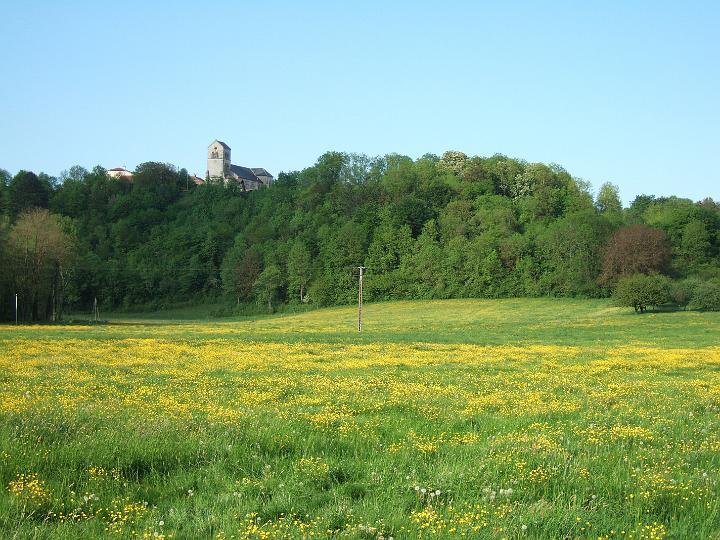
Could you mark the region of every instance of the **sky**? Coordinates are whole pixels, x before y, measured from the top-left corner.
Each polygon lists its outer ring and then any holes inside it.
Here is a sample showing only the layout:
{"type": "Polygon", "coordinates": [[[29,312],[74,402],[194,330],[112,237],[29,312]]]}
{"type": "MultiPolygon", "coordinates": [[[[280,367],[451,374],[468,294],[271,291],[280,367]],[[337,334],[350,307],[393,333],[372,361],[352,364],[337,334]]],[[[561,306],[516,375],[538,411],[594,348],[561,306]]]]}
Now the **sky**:
{"type": "Polygon", "coordinates": [[[379,155],[395,152],[413,157],[452,149],[483,157],[499,153],[533,162],[556,163],[597,187],[606,180],[618,185],[625,203],[642,193],[720,199],[720,2],[618,1],[577,2],[525,1],[466,2],[388,1],[301,2],[69,1],[0,1],[0,166],[14,174],[22,168],[56,176],[73,165],[133,168],[144,161],[168,162],[204,177],[207,147],[216,137],[231,146],[234,164],[266,168],[273,174],[310,167],[322,153],[332,150],[379,155]]]}

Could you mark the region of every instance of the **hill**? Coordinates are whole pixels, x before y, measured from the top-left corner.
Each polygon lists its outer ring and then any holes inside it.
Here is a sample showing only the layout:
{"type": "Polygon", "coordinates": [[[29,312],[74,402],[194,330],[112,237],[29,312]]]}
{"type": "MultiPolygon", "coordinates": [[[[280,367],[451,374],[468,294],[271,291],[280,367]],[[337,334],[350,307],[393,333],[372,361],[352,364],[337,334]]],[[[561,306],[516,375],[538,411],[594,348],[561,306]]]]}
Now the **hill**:
{"type": "Polygon", "coordinates": [[[14,293],[18,293],[21,320],[57,319],[67,310],[90,310],[97,300],[102,311],[140,307],[161,310],[179,303],[220,302],[247,314],[251,305],[272,311],[280,304],[342,305],[355,301],[357,265],[367,266],[366,295],[369,300],[530,297],[606,297],[624,274],[659,272],[677,280],[694,279],[673,299],[690,301],[697,281],[720,280],[720,206],[710,199],[700,201],[639,195],[627,209],[622,207],[616,186],[605,184],[593,195],[588,184],[558,166],[527,162],[498,155],[487,158],[466,156],[460,152],[446,152],[442,157],[427,155],[416,160],[393,154],[378,158],[330,152],[305,170],[281,174],[270,188],[244,193],[235,185],[188,183],[186,171],[156,162],[139,165],[132,184],[109,176],[100,167],[90,172],[75,166],[59,181],[23,170],[14,177],[0,173],[0,262],[0,318],[13,319],[14,293]]]}

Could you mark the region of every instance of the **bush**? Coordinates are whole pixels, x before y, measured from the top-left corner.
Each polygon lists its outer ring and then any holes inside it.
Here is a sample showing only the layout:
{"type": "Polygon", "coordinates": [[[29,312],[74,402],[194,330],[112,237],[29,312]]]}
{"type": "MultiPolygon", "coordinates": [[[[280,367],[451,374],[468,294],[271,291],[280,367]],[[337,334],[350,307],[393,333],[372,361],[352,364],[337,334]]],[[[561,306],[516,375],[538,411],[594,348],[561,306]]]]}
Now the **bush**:
{"type": "Polygon", "coordinates": [[[720,284],[715,282],[704,282],[695,287],[689,306],[692,309],[714,311],[720,311],[720,284]]]}
{"type": "Polygon", "coordinates": [[[658,306],[667,303],[671,300],[670,291],[670,281],[667,277],[657,274],[648,275],[640,274],[634,274],[634,275],[622,278],[618,282],[613,295],[616,305],[621,306],[633,307],[637,313],[643,313],[651,306],[658,306]]]}
{"type": "Polygon", "coordinates": [[[688,280],[676,281],[672,281],[670,285],[670,300],[680,308],[686,308],[692,299],[696,289],[702,282],[702,281],[695,279],[686,279],[688,280]]]}

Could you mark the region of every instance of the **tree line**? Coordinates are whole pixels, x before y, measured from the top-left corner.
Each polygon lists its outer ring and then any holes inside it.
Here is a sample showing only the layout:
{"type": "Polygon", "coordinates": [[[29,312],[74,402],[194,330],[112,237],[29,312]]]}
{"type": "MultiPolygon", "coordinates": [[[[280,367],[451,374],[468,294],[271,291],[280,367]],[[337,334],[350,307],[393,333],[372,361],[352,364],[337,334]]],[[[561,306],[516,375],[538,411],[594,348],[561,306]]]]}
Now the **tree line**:
{"type": "Polygon", "coordinates": [[[160,309],[184,302],[226,302],[228,306],[260,306],[271,310],[285,303],[340,304],[354,302],[357,292],[357,265],[366,266],[365,293],[367,300],[524,297],[541,296],[604,297],[617,291],[618,302],[641,309],[621,292],[642,290],[637,275],[662,280],[662,293],[648,305],[669,302],[709,309],[720,284],[720,205],[709,198],[698,202],[682,198],[639,195],[624,209],[615,185],[605,182],[594,196],[589,185],[555,164],[530,163],[500,155],[484,158],[451,151],[439,156],[427,155],[415,160],[395,153],[377,158],[329,151],[304,170],[280,174],[272,187],[245,193],[236,186],[208,182],[200,187],[189,181],[186,170],[153,161],[137,166],[132,182],[108,177],[104,169],[73,167],[56,178],[23,170],[13,176],[0,169],[0,318],[13,319],[15,293],[21,300],[21,320],[58,319],[67,311],[90,311],[96,298],[103,309],[142,307],[160,309]],[[634,276],[635,284],[621,284],[634,276]]]}

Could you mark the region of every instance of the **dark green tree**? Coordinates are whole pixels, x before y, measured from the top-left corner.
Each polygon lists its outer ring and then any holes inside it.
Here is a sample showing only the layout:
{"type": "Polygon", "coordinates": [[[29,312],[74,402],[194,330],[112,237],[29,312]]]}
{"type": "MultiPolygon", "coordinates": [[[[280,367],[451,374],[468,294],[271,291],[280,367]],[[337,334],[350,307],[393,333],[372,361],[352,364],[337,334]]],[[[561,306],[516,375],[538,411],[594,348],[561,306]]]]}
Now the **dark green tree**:
{"type": "Polygon", "coordinates": [[[50,195],[50,186],[45,182],[41,181],[39,177],[32,172],[21,170],[12,179],[9,183],[7,196],[8,200],[9,214],[12,220],[15,220],[24,210],[34,208],[48,208],[50,195]]]}
{"type": "Polygon", "coordinates": [[[223,287],[227,294],[234,298],[238,304],[244,300],[246,301],[252,298],[254,284],[262,270],[262,256],[256,249],[250,248],[246,248],[243,240],[238,240],[226,255],[222,265],[222,281],[223,287]]]}
{"type": "Polygon", "coordinates": [[[0,218],[4,215],[8,214],[8,203],[9,205],[8,196],[9,198],[8,186],[12,178],[9,172],[3,169],[0,169],[0,218]]]}

